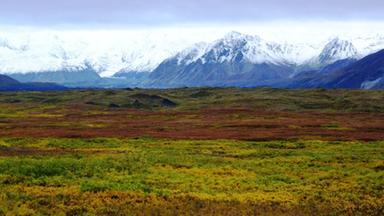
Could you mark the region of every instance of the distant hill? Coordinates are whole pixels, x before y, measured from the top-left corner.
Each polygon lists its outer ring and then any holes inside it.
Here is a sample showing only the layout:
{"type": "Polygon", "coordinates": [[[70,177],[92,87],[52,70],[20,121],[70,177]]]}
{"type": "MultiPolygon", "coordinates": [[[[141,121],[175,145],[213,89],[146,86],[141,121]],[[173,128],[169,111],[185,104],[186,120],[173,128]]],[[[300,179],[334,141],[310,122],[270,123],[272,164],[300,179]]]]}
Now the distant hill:
{"type": "Polygon", "coordinates": [[[19,82],[14,79],[10,78],[9,76],[3,75],[0,74],[0,87],[14,85],[16,85],[21,84],[19,82]]]}
{"type": "Polygon", "coordinates": [[[37,83],[39,82],[33,83],[22,83],[8,76],[4,75],[0,75],[0,91],[17,91],[21,90],[36,91],[42,91],[59,90],[63,90],[67,89],[66,87],[62,86],[52,83],[37,83]]]}

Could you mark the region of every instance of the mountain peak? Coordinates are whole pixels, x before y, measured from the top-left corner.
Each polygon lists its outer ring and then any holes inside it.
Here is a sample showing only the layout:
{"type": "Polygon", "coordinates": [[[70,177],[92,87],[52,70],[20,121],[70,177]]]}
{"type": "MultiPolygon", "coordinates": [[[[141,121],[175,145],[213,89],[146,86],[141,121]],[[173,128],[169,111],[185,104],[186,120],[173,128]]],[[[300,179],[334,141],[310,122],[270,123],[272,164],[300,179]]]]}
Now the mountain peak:
{"type": "Polygon", "coordinates": [[[332,63],[338,60],[343,59],[355,58],[358,56],[358,52],[354,45],[349,41],[340,39],[339,37],[336,37],[332,39],[327,43],[322,51],[319,56],[319,63],[323,64],[327,64],[332,63]]]}
{"type": "Polygon", "coordinates": [[[329,47],[336,46],[353,46],[353,45],[350,41],[341,39],[340,37],[335,37],[333,38],[328,42],[326,46],[331,46],[329,47]]]}
{"type": "Polygon", "coordinates": [[[252,41],[256,40],[257,41],[261,41],[261,38],[259,36],[253,35],[243,34],[236,31],[232,31],[228,33],[220,40],[218,41],[228,41],[226,42],[232,41],[236,41],[243,40],[252,41]]]}
{"type": "Polygon", "coordinates": [[[232,38],[230,39],[234,38],[237,38],[243,35],[242,33],[235,31],[230,31],[232,32],[228,32],[224,37],[225,38],[232,38]]]}

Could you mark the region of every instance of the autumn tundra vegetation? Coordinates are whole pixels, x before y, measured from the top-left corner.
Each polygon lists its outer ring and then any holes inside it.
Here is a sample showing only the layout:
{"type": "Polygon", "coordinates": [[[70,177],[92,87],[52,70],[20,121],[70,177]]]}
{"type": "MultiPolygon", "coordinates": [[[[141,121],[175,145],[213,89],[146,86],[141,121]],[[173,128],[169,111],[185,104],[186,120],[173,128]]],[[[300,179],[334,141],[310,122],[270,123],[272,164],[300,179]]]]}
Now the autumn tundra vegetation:
{"type": "Polygon", "coordinates": [[[384,215],[384,92],[369,90],[285,90],[266,88],[248,89],[226,88],[188,88],[161,90],[127,89],[114,90],[74,90],[51,92],[0,92],[0,215],[384,215]]]}

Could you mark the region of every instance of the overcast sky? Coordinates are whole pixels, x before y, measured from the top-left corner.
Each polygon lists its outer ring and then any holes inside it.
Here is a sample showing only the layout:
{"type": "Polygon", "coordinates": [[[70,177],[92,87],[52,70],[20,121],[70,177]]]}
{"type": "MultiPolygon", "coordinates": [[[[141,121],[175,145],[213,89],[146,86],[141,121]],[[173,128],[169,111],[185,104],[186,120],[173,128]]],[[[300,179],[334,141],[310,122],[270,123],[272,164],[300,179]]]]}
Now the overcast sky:
{"type": "Polygon", "coordinates": [[[144,0],[0,0],[0,24],[5,25],[55,26],[63,25],[80,26],[161,26],[194,24],[198,25],[211,24],[228,24],[262,22],[267,22],[279,20],[290,21],[314,21],[321,20],[354,22],[352,21],[384,22],[384,0],[268,0],[264,1],[256,0],[144,0]]]}

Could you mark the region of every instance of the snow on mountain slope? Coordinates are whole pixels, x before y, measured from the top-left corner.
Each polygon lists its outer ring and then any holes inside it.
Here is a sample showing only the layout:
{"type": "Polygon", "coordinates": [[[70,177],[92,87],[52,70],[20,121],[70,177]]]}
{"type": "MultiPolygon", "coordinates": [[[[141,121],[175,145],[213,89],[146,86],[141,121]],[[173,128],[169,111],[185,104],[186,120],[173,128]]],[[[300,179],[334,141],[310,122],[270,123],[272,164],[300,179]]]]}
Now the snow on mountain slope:
{"type": "Polygon", "coordinates": [[[280,51],[278,48],[278,44],[270,43],[261,39],[260,37],[256,36],[245,35],[237,32],[232,32],[228,34],[222,39],[215,42],[211,48],[211,55],[207,54],[205,58],[214,57],[210,59],[220,63],[227,61],[232,61],[236,58],[239,53],[241,53],[246,61],[256,64],[261,63],[280,63],[281,61],[280,51]]]}
{"type": "Polygon", "coordinates": [[[314,45],[301,43],[294,44],[282,43],[281,44],[265,40],[258,36],[254,36],[243,34],[236,32],[230,32],[222,38],[217,40],[212,43],[201,43],[186,49],[180,52],[175,56],[173,57],[178,59],[179,64],[184,64],[186,65],[199,60],[203,63],[221,63],[234,61],[236,57],[240,54],[242,55],[243,61],[254,64],[268,63],[278,65],[301,65],[321,52],[322,44],[318,44],[314,45]]]}
{"type": "Polygon", "coordinates": [[[94,69],[102,76],[111,76],[121,70],[141,72],[149,72],[156,68],[162,61],[170,56],[174,55],[179,51],[195,43],[187,40],[174,40],[174,36],[170,36],[166,34],[153,36],[149,35],[132,35],[126,34],[118,35],[118,31],[115,35],[81,35],[77,34],[71,35],[70,33],[58,35],[54,33],[41,33],[25,34],[20,37],[20,34],[0,34],[0,73],[21,73],[66,70],[73,71],[86,68],[90,66],[94,69]]]}
{"type": "Polygon", "coordinates": [[[293,72],[292,63],[286,60],[284,55],[291,55],[290,49],[283,49],[281,45],[261,39],[260,37],[243,34],[236,32],[231,32],[222,38],[209,44],[199,44],[183,51],[172,58],[168,59],[161,64],[149,76],[151,86],[156,87],[173,87],[188,86],[192,87],[201,86],[223,86],[227,85],[248,86],[262,85],[266,82],[270,82],[286,78],[293,72]]]}
{"type": "Polygon", "coordinates": [[[318,57],[318,62],[322,65],[330,64],[342,59],[357,58],[358,58],[359,54],[357,50],[353,44],[349,41],[345,40],[342,40],[338,38],[335,38],[331,40],[331,41],[327,43],[322,51],[318,57]]]}
{"type": "Polygon", "coordinates": [[[203,42],[202,42],[195,44],[195,45],[185,49],[178,53],[175,57],[176,58],[179,65],[187,65],[193,62],[194,62],[203,56],[208,49],[210,48],[210,44],[203,42]]]}
{"type": "Polygon", "coordinates": [[[66,70],[67,71],[76,71],[90,67],[104,77],[109,77],[121,71],[131,72],[151,72],[166,59],[176,57],[179,64],[189,64],[198,60],[205,61],[215,61],[220,62],[234,60],[236,54],[241,53],[244,60],[254,63],[266,63],[292,65],[301,65],[320,56],[326,63],[333,62],[346,57],[362,57],[384,48],[384,36],[378,35],[359,37],[350,37],[345,40],[325,41],[312,44],[298,42],[294,44],[288,43],[277,43],[268,41],[256,36],[247,35],[236,32],[232,32],[211,43],[208,41],[194,45],[203,37],[188,36],[171,32],[153,34],[146,32],[134,33],[130,32],[110,31],[101,32],[91,31],[86,33],[73,31],[61,32],[43,32],[17,33],[0,32],[0,73],[24,73],[66,70]]]}
{"type": "Polygon", "coordinates": [[[203,63],[210,62],[220,63],[233,61],[240,52],[247,62],[255,64],[265,63],[280,64],[301,64],[309,58],[316,54],[319,50],[315,46],[303,44],[280,44],[273,42],[267,41],[257,36],[254,36],[243,34],[236,32],[230,32],[222,38],[217,40],[212,43],[200,43],[195,45],[180,52],[174,57],[178,59],[179,64],[189,64],[200,59],[203,63]]]}
{"type": "Polygon", "coordinates": [[[204,63],[209,61],[217,63],[234,60],[240,52],[246,61],[254,64],[267,63],[278,65],[306,66],[322,67],[340,60],[349,59],[360,59],[379,50],[384,49],[384,36],[377,35],[373,37],[372,36],[364,37],[345,37],[345,40],[338,37],[334,37],[316,44],[296,43],[297,44],[281,43],[277,43],[265,40],[257,36],[246,35],[236,32],[232,32],[210,44],[197,45],[184,50],[175,56],[179,63],[187,64],[200,60],[204,63]]]}
{"type": "Polygon", "coordinates": [[[377,52],[382,49],[384,49],[384,35],[377,34],[375,35],[368,36],[360,37],[362,36],[349,39],[353,42],[353,43],[359,52],[360,53],[364,56],[377,52]]]}

